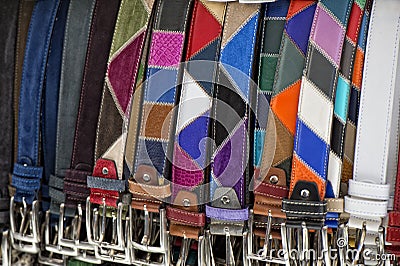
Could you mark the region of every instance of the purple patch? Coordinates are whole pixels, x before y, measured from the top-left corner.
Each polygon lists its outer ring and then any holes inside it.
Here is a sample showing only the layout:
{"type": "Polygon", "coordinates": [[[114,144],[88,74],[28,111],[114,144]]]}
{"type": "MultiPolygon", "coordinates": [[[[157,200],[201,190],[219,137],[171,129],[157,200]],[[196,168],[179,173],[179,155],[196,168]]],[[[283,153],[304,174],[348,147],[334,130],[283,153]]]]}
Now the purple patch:
{"type": "Polygon", "coordinates": [[[321,47],[331,58],[335,62],[338,67],[340,62],[342,48],[345,34],[345,30],[341,28],[339,24],[319,5],[318,6],[315,13],[314,22],[315,24],[311,32],[311,37],[319,47],[321,47]]]}
{"type": "Polygon", "coordinates": [[[144,38],[145,34],[144,32],[139,35],[129,44],[115,57],[111,61],[108,68],[108,78],[118,102],[121,107],[123,112],[126,113],[134,87],[134,85],[138,72],[139,60],[141,56],[141,48],[144,38]]]}
{"type": "Polygon", "coordinates": [[[182,33],[162,32],[153,32],[149,60],[149,66],[160,66],[167,67],[176,66],[181,62],[182,51],[184,36],[182,33]]]}

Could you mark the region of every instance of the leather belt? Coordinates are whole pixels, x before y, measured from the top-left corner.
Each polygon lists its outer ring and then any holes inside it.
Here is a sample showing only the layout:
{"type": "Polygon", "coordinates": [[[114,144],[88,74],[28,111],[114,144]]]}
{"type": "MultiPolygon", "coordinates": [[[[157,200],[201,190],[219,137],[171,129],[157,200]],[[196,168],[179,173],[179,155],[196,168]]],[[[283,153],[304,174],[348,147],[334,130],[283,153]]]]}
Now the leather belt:
{"type": "MultiPolygon", "coordinates": [[[[15,58],[14,81],[14,98],[14,121],[18,121],[19,100],[20,94],[20,90],[22,75],[22,70],[23,66],[26,43],[30,21],[34,6],[35,1],[25,0],[20,0],[19,3],[18,21],[17,30],[17,36],[15,50],[15,58]]],[[[14,155],[13,157],[15,163],[17,159],[18,143],[18,123],[14,122],[14,134],[13,138],[14,148],[14,155]]],[[[10,195],[15,193],[15,189],[9,186],[10,191],[10,195]]],[[[10,184],[11,182],[11,176],[10,178],[10,184]]]]}
{"type": "MultiPolygon", "coordinates": [[[[211,235],[225,236],[225,258],[221,258],[227,265],[235,265],[236,258],[240,256],[240,252],[234,254],[233,248],[230,241],[231,236],[243,236],[245,222],[248,220],[249,214],[248,205],[250,200],[248,191],[252,169],[248,166],[251,161],[250,156],[249,137],[251,124],[250,107],[256,96],[255,85],[250,82],[255,71],[253,67],[253,60],[257,60],[254,55],[257,41],[257,34],[261,13],[261,5],[255,4],[242,4],[231,2],[227,4],[225,20],[222,35],[221,50],[219,60],[219,68],[217,72],[217,82],[214,94],[214,102],[211,113],[214,120],[211,124],[211,137],[215,145],[211,150],[210,197],[210,202],[206,207],[206,215],[211,220],[210,229],[211,235]]],[[[224,250],[209,250],[214,254],[223,254],[224,250]]],[[[241,252],[244,259],[245,253],[241,252]]]]}
{"type": "MultiPolygon", "coordinates": [[[[135,162],[133,168],[133,179],[129,180],[129,189],[132,194],[132,207],[135,211],[133,215],[140,215],[139,210],[143,210],[144,218],[143,234],[134,236],[132,244],[134,249],[135,262],[141,263],[141,259],[137,254],[141,252],[157,253],[162,256],[163,264],[169,265],[171,261],[165,209],[161,207],[163,200],[171,196],[170,180],[172,145],[169,144],[175,130],[175,113],[174,108],[177,104],[181,89],[180,82],[183,70],[180,64],[185,57],[186,33],[189,26],[193,1],[181,0],[171,2],[167,0],[160,0],[154,5],[155,12],[151,30],[151,42],[147,61],[146,78],[143,89],[142,113],[140,116],[139,131],[136,149],[135,162]],[[159,213],[159,237],[157,242],[157,236],[151,228],[158,228],[153,222],[154,213],[159,213]],[[151,246],[151,244],[159,242],[159,246],[151,246]]],[[[143,223],[139,217],[138,223],[143,223]]]]}
{"type": "MultiPolygon", "coordinates": [[[[44,84],[46,62],[47,62],[50,39],[59,3],[59,1],[49,0],[47,1],[41,1],[36,3],[32,14],[26,46],[20,93],[18,128],[18,146],[17,161],[14,166],[12,181],[12,186],[16,188],[15,195],[11,198],[10,205],[10,221],[11,225],[10,236],[12,245],[15,249],[30,253],[39,253],[40,234],[39,223],[39,205],[37,199],[43,172],[43,168],[40,166],[39,155],[40,124],[42,92],[44,84]],[[21,232],[16,228],[20,226],[20,223],[29,223],[30,232],[21,232]],[[22,212],[17,215],[16,208],[19,210],[18,204],[22,204],[22,212]]],[[[24,224],[19,228],[25,228],[24,224]]]]}
{"type": "Polygon", "coordinates": [[[342,54],[342,48],[345,37],[346,26],[348,22],[352,4],[351,0],[334,1],[330,0],[323,0],[318,3],[315,13],[310,36],[310,43],[305,74],[302,78],[297,119],[290,189],[290,198],[283,201],[283,210],[287,216],[287,226],[299,227],[304,220],[308,227],[320,229],[323,225],[326,213],[326,203],[324,199],[326,190],[326,183],[332,122],[334,106],[333,104],[338,76],[338,70],[342,54]]]}
{"type": "Polygon", "coordinates": [[[337,228],[339,223],[340,213],[343,213],[344,202],[339,196],[343,162],[345,134],[345,128],[347,120],[351,86],[351,80],[357,42],[364,10],[365,1],[354,1],[352,6],[345,38],[343,46],[342,55],[340,65],[340,72],[337,80],[334,104],[334,112],[331,132],[331,141],[328,167],[326,199],[328,203],[326,220],[325,224],[332,228],[337,228]],[[330,202],[332,207],[329,206],[330,202]]]}
{"type": "MultiPolygon", "coordinates": [[[[373,5],[367,43],[363,81],[363,87],[361,97],[356,143],[353,179],[349,181],[349,190],[345,200],[345,210],[350,214],[349,227],[366,230],[367,236],[363,244],[370,247],[376,247],[375,236],[383,234],[381,226],[382,220],[387,214],[388,203],[390,196],[390,184],[394,184],[396,173],[398,143],[400,84],[398,69],[400,69],[399,48],[400,37],[399,33],[400,23],[400,2],[389,0],[385,1],[375,1],[373,5]],[[378,85],[381,89],[376,91],[378,85]]],[[[381,250],[384,240],[382,236],[377,250],[381,250]]]]}
{"type": "MultiPolygon", "coordinates": [[[[77,116],[84,68],[91,21],[95,0],[70,0],[64,39],[64,48],[62,58],[62,64],[60,80],[60,89],[58,101],[57,127],[57,136],[55,146],[55,159],[54,170],[50,176],[49,185],[52,197],[50,211],[55,214],[59,214],[59,205],[65,201],[65,196],[63,191],[65,171],[70,168],[75,130],[77,116]]],[[[69,217],[74,216],[75,208],[67,208],[65,215],[69,217]]]]}
{"type": "MultiPolygon", "coordinates": [[[[271,102],[271,114],[269,118],[269,128],[265,133],[265,144],[260,146],[266,151],[271,150],[275,147],[266,147],[272,143],[276,143],[275,154],[266,153],[262,161],[272,160],[266,164],[272,164],[268,171],[261,174],[259,181],[254,190],[255,197],[253,210],[254,215],[249,222],[249,228],[253,229],[253,222],[255,226],[254,234],[265,239],[263,247],[259,247],[250,237],[248,247],[257,251],[263,249],[262,255],[251,250],[251,259],[266,260],[272,247],[268,244],[271,238],[280,238],[280,224],[285,216],[281,211],[282,199],[287,197],[288,193],[287,182],[290,178],[296,115],[302,73],[305,63],[305,54],[307,50],[309,34],[316,5],[315,1],[295,1],[280,1],[268,4],[266,12],[266,22],[263,39],[259,78],[260,89],[268,93],[259,97],[257,106],[263,105],[265,95],[271,102]],[[302,35],[295,34],[302,31],[302,35]]],[[[263,137],[256,135],[263,132],[256,130],[255,140],[263,137]]],[[[258,110],[257,118],[262,117],[258,110]]],[[[254,149],[260,149],[256,143],[254,149]]],[[[255,150],[254,154],[258,156],[259,152],[255,150]]],[[[253,232],[249,231],[249,236],[252,237],[253,232]]],[[[256,156],[255,161],[260,162],[256,156]]]]}
{"type": "MultiPolygon", "coordinates": [[[[201,253],[205,244],[203,228],[205,227],[206,220],[204,206],[206,199],[206,189],[205,182],[208,178],[207,168],[209,164],[207,157],[209,150],[209,144],[205,141],[209,135],[210,114],[212,103],[216,71],[221,41],[222,25],[224,20],[226,3],[214,3],[203,0],[195,0],[186,53],[186,63],[183,75],[181,94],[177,114],[177,124],[175,132],[173,152],[172,179],[173,185],[172,190],[171,205],[167,207],[166,212],[169,223],[169,230],[171,235],[177,238],[183,238],[179,254],[179,259],[174,258],[178,265],[188,260],[188,250],[185,255],[185,249],[190,249],[193,240],[198,240],[198,250],[197,259],[199,265],[205,265],[206,255],[201,253]]],[[[193,249],[189,255],[193,254],[193,249]]]]}
{"type": "MultiPolygon", "coordinates": [[[[49,182],[50,176],[54,171],[56,151],[55,146],[57,133],[56,129],[57,121],[58,103],[62,56],[63,52],[64,33],[67,20],[67,14],[70,2],[69,0],[60,0],[51,36],[47,60],[47,64],[45,72],[45,80],[43,88],[43,92],[41,130],[41,137],[43,164],[43,178],[41,188],[41,201],[42,211],[46,213],[46,220],[42,227],[43,228],[50,224],[56,225],[54,217],[50,217],[50,197],[54,198],[53,190],[49,190],[49,182]]],[[[59,256],[54,256],[54,254],[46,252],[45,248],[42,248],[38,258],[39,263],[46,264],[51,263],[61,265],[63,264],[63,258],[59,256]]],[[[46,239],[45,234],[41,234],[41,242],[43,247],[47,247],[46,239]]],[[[50,237],[50,230],[46,230],[47,236],[50,237]]]]}
{"type": "Polygon", "coordinates": [[[356,136],[358,116],[360,98],[362,83],[364,61],[368,30],[370,14],[373,1],[371,0],[366,1],[364,13],[358,38],[357,46],[355,54],[354,63],[351,81],[351,88],[349,100],[348,115],[345,132],[343,165],[342,172],[342,183],[346,185],[343,187],[347,189],[347,184],[350,179],[352,179],[353,173],[354,155],[356,136]]]}
{"type": "Polygon", "coordinates": [[[400,217],[400,160],[398,160],[397,174],[395,186],[394,202],[393,206],[393,210],[389,212],[388,222],[388,226],[386,230],[386,241],[390,243],[387,247],[387,249],[390,253],[395,254],[398,258],[400,255],[400,225],[399,221],[400,217]]]}
{"type": "MultiPolygon", "coordinates": [[[[15,46],[17,31],[16,27],[17,23],[19,1],[11,1],[2,4],[0,7],[0,24],[3,25],[0,30],[1,36],[8,36],[0,39],[0,74],[1,93],[0,102],[0,121],[2,121],[2,125],[0,128],[0,135],[2,136],[2,140],[0,144],[0,180],[1,184],[7,184],[12,167],[12,157],[13,147],[12,143],[13,133],[13,87],[14,83],[13,76],[15,63],[15,46]]],[[[7,190],[7,186],[2,186],[0,189],[0,231],[9,221],[9,194],[7,190]]]]}

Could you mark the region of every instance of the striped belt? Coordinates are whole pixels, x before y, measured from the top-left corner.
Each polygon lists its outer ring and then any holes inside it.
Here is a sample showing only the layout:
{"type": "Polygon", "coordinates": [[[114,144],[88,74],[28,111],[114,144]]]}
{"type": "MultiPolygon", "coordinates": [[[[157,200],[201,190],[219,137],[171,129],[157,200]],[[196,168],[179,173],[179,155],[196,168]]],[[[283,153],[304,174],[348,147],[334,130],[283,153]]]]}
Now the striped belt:
{"type": "MultiPolygon", "coordinates": [[[[255,4],[243,5],[231,2],[227,6],[221,44],[221,50],[219,58],[219,67],[217,71],[217,82],[214,93],[214,101],[211,113],[213,118],[211,125],[211,138],[214,142],[211,153],[210,194],[209,203],[206,207],[206,214],[210,221],[210,241],[217,249],[207,251],[214,254],[211,258],[211,263],[215,263],[214,258],[217,259],[217,255],[225,253],[225,257],[221,258],[227,265],[234,265],[240,255],[244,257],[244,253],[240,252],[241,246],[232,247],[231,236],[242,238],[245,224],[249,217],[248,205],[251,201],[247,192],[252,172],[250,153],[249,137],[252,120],[250,107],[255,99],[255,86],[250,82],[253,75],[253,63],[256,44],[258,27],[261,14],[261,5],[255,4]],[[214,244],[211,236],[216,236],[214,244]]],[[[239,240],[237,245],[241,245],[239,240]]]]}
{"type": "Polygon", "coordinates": [[[143,85],[142,92],[142,111],[140,115],[138,138],[136,144],[136,150],[132,172],[133,178],[129,180],[129,189],[132,194],[133,221],[135,225],[143,225],[140,233],[138,229],[132,240],[133,250],[133,262],[141,264],[147,258],[142,258],[141,254],[146,254],[156,253],[162,256],[162,264],[153,263],[159,265],[169,265],[171,261],[166,213],[162,205],[164,200],[172,195],[170,186],[171,156],[173,146],[169,144],[175,130],[175,113],[174,109],[177,104],[181,90],[180,82],[182,75],[182,70],[180,63],[185,57],[185,47],[190,20],[193,1],[182,0],[171,2],[167,0],[156,1],[154,19],[151,25],[150,45],[145,74],[146,80],[143,85]],[[153,222],[158,215],[159,226],[153,222]]]}
{"type": "Polygon", "coordinates": [[[30,253],[38,253],[40,249],[39,245],[40,239],[39,216],[39,204],[37,198],[40,187],[43,170],[39,163],[40,124],[42,92],[44,85],[46,63],[48,58],[48,53],[51,35],[57,11],[59,5],[59,1],[41,1],[36,3],[32,14],[26,46],[19,101],[18,136],[18,147],[17,158],[14,168],[12,178],[12,185],[15,189],[15,194],[10,201],[10,236],[13,247],[18,250],[30,253]],[[16,228],[25,228],[27,224],[29,229],[26,233],[16,228]],[[19,207],[23,209],[19,213],[19,207]]]}

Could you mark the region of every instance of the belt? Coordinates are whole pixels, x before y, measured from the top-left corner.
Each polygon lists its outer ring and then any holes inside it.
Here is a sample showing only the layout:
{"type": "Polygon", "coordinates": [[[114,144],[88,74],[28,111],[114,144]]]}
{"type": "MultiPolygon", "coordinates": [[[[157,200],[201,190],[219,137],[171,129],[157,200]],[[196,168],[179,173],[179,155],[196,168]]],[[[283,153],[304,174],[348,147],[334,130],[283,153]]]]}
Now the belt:
{"type": "MultiPolygon", "coordinates": [[[[139,71],[140,61],[143,51],[143,47],[146,37],[148,23],[150,16],[149,10],[152,9],[153,1],[138,4],[129,0],[123,0],[120,6],[110,52],[97,129],[95,151],[96,164],[92,176],[88,176],[88,186],[91,190],[90,204],[98,204],[116,213],[112,218],[123,224],[123,229],[111,227],[113,239],[107,239],[100,235],[107,230],[100,228],[101,234],[97,236],[92,233],[92,241],[98,243],[100,247],[96,247],[96,257],[108,261],[131,264],[131,236],[130,232],[132,225],[130,211],[128,215],[122,210],[130,209],[130,194],[125,192],[124,163],[124,152],[127,134],[131,101],[137,81],[141,81],[143,77],[139,71]]],[[[105,222],[101,219],[107,219],[103,208],[103,216],[99,218],[99,226],[105,222]]]]}
{"type": "Polygon", "coordinates": [[[342,173],[342,182],[347,187],[348,180],[352,179],[353,174],[354,154],[358,116],[359,105],[362,81],[365,51],[367,38],[370,14],[373,0],[368,0],[365,7],[358,38],[353,67],[351,82],[351,88],[349,100],[348,117],[346,124],[344,146],[344,151],[342,173]]]}
{"type": "MultiPolygon", "coordinates": [[[[290,189],[290,198],[283,200],[282,208],[287,217],[286,224],[282,226],[282,234],[286,236],[287,232],[286,228],[290,227],[289,233],[297,228],[299,234],[305,239],[309,238],[307,228],[317,230],[319,235],[322,239],[322,250],[328,248],[327,227],[323,227],[327,208],[324,198],[326,191],[326,181],[328,174],[328,165],[335,92],[338,76],[338,70],[342,55],[342,49],[351,8],[353,1],[349,0],[334,1],[330,0],[321,0],[317,5],[311,30],[306,68],[302,79],[299,100],[294,148],[290,189]]],[[[303,241],[297,245],[301,252],[309,249],[308,241],[303,241]]],[[[325,252],[321,258],[327,263],[330,259],[325,252]]],[[[301,255],[298,260],[303,261],[309,259],[301,255]]],[[[287,243],[291,242],[287,238],[287,243]]]]}
{"type": "Polygon", "coordinates": [[[339,75],[337,80],[334,104],[334,112],[331,132],[331,137],[329,159],[328,167],[326,199],[328,203],[327,207],[328,211],[325,224],[332,228],[338,228],[340,215],[343,211],[343,199],[339,198],[340,187],[343,163],[345,126],[347,121],[351,84],[351,80],[357,42],[364,10],[365,1],[361,2],[354,1],[352,6],[342,52],[339,75]]]}
{"type": "Polygon", "coordinates": [[[20,92],[18,127],[18,148],[17,159],[14,167],[12,179],[12,186],[16,188],[15,195],[11,198],[10,205],[10,223],[11,227],[10,234],[11,242],[14,248],[18,250],[30,253],[39,253],[40,234],[39,223],[39,204],[37,198],[43,172],[39,159],[40,125],[42,91],[44,86],[45,70],[48,54],[49,45],[59,1],[41,1],[36,3],[32,15],[27,39],[20,92]],[[29,224],[30,229],[26,232],[20,231],[17,227],[24,228],[29,224]],[[16,210],[19,210],[20,205],[23,211],[17,214],[16,210]]]}
{"type": "MultiPolygon", "coordinates": [[[[67,18],[67,14],[69,6],[69,0],[60,0],[51,36],[47,60],[47,64],[45,72],[45,80],[43,88],[42,114],[41,129],[41,137],[43,164],[43,176],[41,188],[41,201],[42,211],[46,213],[46,224],[55,223],[55,219],[50,220],[50,196],[53,196],[53,191],[49,189],[49,182],[50,176],[54,171],[56,148],[55,150],[57,132],[56,131],[58,106],[58,100],[60,83],[61,67],[63,49],[64,35],[67,18]]],[[[53,256],[54,254],[46,252],[44,247],[42,248],[38,258],[39,263],[45,264],[48,263],[63,265],[63,258],[59,256],[53,256]]],[[[41,238],[42,247],[47,246],[45,234],[41,234],[41,238]]],[[[47,230],[48,235],[49,237],[49,230],[47,230]]],[[[44,229],[46,225],[42,225],[44,229]]]]}
{"type": "MultiPolygon", "coordinates": [[[[7,184],[12,167],[12,157],[13,147],[12,143],[13,133],[13,119],[12,115],[13,111],[13,76],[15,63],[15,45],[17,32],[16,27],[18,15],[18,1],[13,1],[2,4],[0,8],[0,22],[3,26],[0,30],[2,36],[8,36],[0,39],[0,63],[0,71],[2,74],[0,80],[2,95],[0,98],[0,121],[2,121],[2,126],[0,129],[0,133],[2,137],[2,141],[0,144],[0,182],[3,184],[7,184]]],[[[0,188],[0,229],[9,222],[9,194],[5,185],[0,188]]]]}
{"type": "Polygon", "coordinates": [[[227,4],[226,13],[222,35],[221,49],[217,74],[217,82],[214,93],[214,102],[211,113],[213,118],[211,125],[211,137],[214,142],[211,151],[210,196],[209,203],[206,207],[206,214],[210,221],[210,234],[216,236],[225,236],[225,241],[223,238],[215,241],[224,240],[225,244],[213,244],[216,248],[227,247],[217,250],[210,250],[214,255],[210,257],[212,264],[216,254],[225,254],[225,258],[221,258],[227,265],[234,265],[239,256],[245,256],[245,252],[234,253],[239,247],[231,245],[231,236],[243,237],[244,227],[249,215],[248,206],[250,200],[248,191],[252,169],[248,166],[251,161],[249,142],[253,136],[249,137],[252,120],[250,113],[250,108],[256,96],[255,84],[250,83],[254,73],[253,63],[255,50],[257,41],[257,34],[261,13],[261,5],[255,4],[241,4],[232,2],[227,4]]]}
{"type": "MultiPolygon", "coordinates": [[[[95,3],[95,0],[86,0],[82,1],[76,0],[70,0],[64,39],[64,48],[62,58],[62,64],[60,80],[60,89],[58,101],[57,127],[57,136],[55,146],[55,157],[54,170],[50,176],[49,185],[51,193],[51,200],[50,211],[54,214],[59,214],[59,205],[65,201],[65,196],[62,191],[63,190],[65,171],[70,168],[77,115],[85,61],[93,8],[95,3]]],[[[74,215],[75,209],[70,208],[66,215],[70,217],[74,215]]]]}
{"type": "Polygon", "coordinates": [[[209,146],[205,141],[209,135],[210,114],[217,64],[221,40],[222,26],[225,13],[226,4],[208,2],[204,0],[195,0],[186,52],[186,63],[183,75],[182,86],[177,115],[177,124],[174,138],[172,176],[173,185],[172,190],[171,205],[166,208],[166,212],[169,223],[169,230],[176,243],[182,240],[178,254],[179,258],[174,257],[173,261],[178,265],[182,265],[192,257],[197,257],[198,265],[205,265],[206,254],[203,254],[205,242],[203,229],[206,221],[204,206],[206,198],[206,191],[205,182],[207,178],[209,161],[207,157],[209,146]],[[197,255],[190,247],[197,244],[197,255]]]}
{"type": "Polygon", "coordinates": [[[132,205],[135,224],[145,223],[141,233],[137,232],[133,237],[133,257],[134,263],[142,263],[138,253],[159,253],[163,258],[163,265],[171,262],[165,209],[161,207],[162,201],[171,195],[170,178],[172,148],[169,144],[174,132],[175,111],[174,110],[180,95],[180,82],[182,74],[180,63],[185,57],[184,52],[193,1],[181,0],[171,2],[167,0],[160,0],[154,5],[155,12],[151,30],[151,41],[145,74],[146,78],[143,89],[142,112],[140,116],[139,131],[133,169],[133,179],[129,180],[129,189],[132,194],[132,205]],[[159,222],[159,227],[152,222],[156,215],[159,222]],[[144,218],[144,222],[140,219],[141,214],[144,218]],[[158,246],[151,246],[158,242],[158,246]]]}
{"type": "Polygon", "coordinates": [[[345,209],[350,215],[348,227],[363,230],[366,237],[362,244],[372,249],[376,247],[375,237],[379,236],[378,252],[383,252],[384,241],[382,223],[382,219],[386,216],[391,192],[390,185],[395,183],[398,146],[399,110],[400,91],[399,87],[400,83],[398,69],[400,69],[399,48],[400,34],[399,36],[400,20],[399,12],[400,2],[396,1],[375,1],[373,5],[366,49],[365,66],[363,76],[363,87],[361,96],[355,154],[353,179],[349,181],[348,195],[345,199],[345,209]],[[383,89],[376,91],[377,86],[383,89]],[[386,53],[376,54],[384,50],[386,53]]]}
{"type": "Polygon", "coordinates": [[[395,186],[394,202],[393,206],[393,210],[389,212],[388,222],[388,226],[386,230],[386,241],[391,244],[387,246],[387,249],[390,253],[395,254],[398,258],[400,255],[400,250],[399,246],[400,242],[400,231],[399,227],[400,227],[399,223],[400,211],[400,160],[398,160],[397,174],[395,186]]]}
{"type": "MultiPolygon", "coordinates": [[[[266,92],[265,96],[260,94],[257,107],[265,103],[265,98],[271,102],[271,114],[269,118],[269,127],[266,132],[256,130],[255,141],[263,137],[257,134],[266,134],[265,139],[261,145],[255,143],[255,160],[259,164],[263,161],[269,161],[266,165],[272,165],[267,172],[261,173],[259,181],[254,190],[255,197],[253,210],[254,214],[249,221],[249,227],[252,231],[254,223],[254,235],[266,238],[263,247],[263,254],[255,257],[256,253],[252,249],[251,258],[259,260],[264,260],[272,247],[268,244],[271,238],[279,238],[279,226],[285,216],[281,211],[282,199],[288,195],[287,181],[290,177],[296,114],[302,73],[305,63],[305,52],[307,48],[309,35],[316,4],[312,1],[281,1],[267,5],[266,22],[263,40],[259,78],[259,85],[261,90],[266,92]],[[259,153],[256,149],[275,150],[275,154],[271,155],[268,151],[262,160],[257,159],[259,153]],[[272,143],[276,143],[276,147],[269,147],[272,143]],[[303,31],[303,36],[295,34],[303,31]],[[270,211],[271,218],[268,217],[270,211]]],[[[259,107],[257,118],[262,117],[260,111],[267,114],[268,110],[259,107]]],[[[249,238],[249,246],[254,249],[254,240],[249,238]]],[[[253,237],[253,232],[249,232],[249,236],[253,237]]],[[[259,247],[255,246],[257,252],[259,247]]]]}
{"type": "MultiPolygon", "coordinates": [[[[35,2],[36,1],[24,0],[20,0],[19,3],[19,7],[17,29],[17,35],[15,49],[15,57],[14,80],[14,98],[13,102],[14,108],[14,121],[18,121],[18,113],[19,105],[20,89],[22,76],[22,72],[26,42],[27,37],[28,33],[29,25],[35,2]]],[[[13,137],[14,149],[14,154],[13,158],[15,163],[17,158],[18,142],[18,123],[14,123],[14,133],[13,137]]],[[[10,195],[13,194],[15,189],[10,186],[10,195]]],[[[10,182],[11,184],[11,177],[10,182]]]]}

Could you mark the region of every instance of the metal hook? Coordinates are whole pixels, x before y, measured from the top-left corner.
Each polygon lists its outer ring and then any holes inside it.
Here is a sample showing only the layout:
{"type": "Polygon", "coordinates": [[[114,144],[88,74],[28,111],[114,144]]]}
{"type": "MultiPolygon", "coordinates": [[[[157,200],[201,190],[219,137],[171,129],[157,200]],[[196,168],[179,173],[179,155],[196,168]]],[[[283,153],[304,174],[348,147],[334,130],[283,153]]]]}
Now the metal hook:
{"type": "Polygon", "coordinates": [[[176,264],[176,266],[186,266],[186,262],[188,257],[189,249],[190,249],[191,239],[188,239],[184,233],[184,237],[183,237],[181,246],[179,258],[176,264]]]}
{"type": "Polygon", "coordinates": [[[226,250],[226,265],[231,266],[235,266],[235,262],[233,250],[231,240],[231,236],[228,228],[225,228],[226,250]]]}

